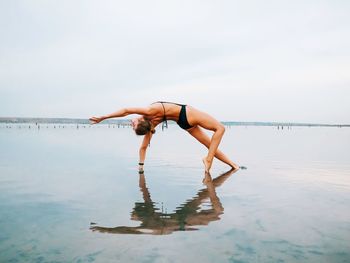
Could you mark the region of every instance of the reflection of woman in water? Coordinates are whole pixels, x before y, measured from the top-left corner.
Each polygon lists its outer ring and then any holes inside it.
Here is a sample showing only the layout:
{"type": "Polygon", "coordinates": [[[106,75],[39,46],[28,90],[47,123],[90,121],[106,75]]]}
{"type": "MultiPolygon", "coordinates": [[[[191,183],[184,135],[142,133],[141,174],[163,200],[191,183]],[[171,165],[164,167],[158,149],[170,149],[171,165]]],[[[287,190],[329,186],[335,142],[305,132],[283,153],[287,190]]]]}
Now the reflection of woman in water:
{"type": "Polygon", "coordinates": [[[112,228],[96,226],[90,227],[94,231],[122,234],[150,234],[159,235],[170,234],[175,231],[181,231],[198,230],[193,226],[208,225],[211,221],[215,221],[220,219],[219,215],[223,214],[224,209],[220,201],[214,189],[220,185],[237,170],[231,169],[231,170],[212,180],[210,174],[206,173],[204,181],[206,188],[198,191],[197,195],[180,206],[172,213],[165,213],[157,208],[152,200],[148,189],[146,185],[144,174],[140,174],[139,181],[139,186],[142,193],[144,202],[136,202],[131,217],[132,220],[141,221],[140,226],[136,227],[120,226],[112,228]],[[211,209],[202,210],[201,206],[209,198],[212,205],[211,209]]]}
{"type": "Polygon", "coordinates": [[[198,110],[188,105],[166,102],[156,102],[145,108],[124,108],[105,116],[97,117],[91,117],[90,121],[95,124],[109,118],[123,117],[132,114],[139,114],[141,116],[132,120],[132,126],[137,135],[145,135],[139,151],[139,160],[140,170],[143,170],[144,162],[147,148],[155,131],[155,127],[163,121],[162,128],[167,127],[167,120],[171,120],[176,121],[179,126],[185,130],[200,142],[208,148],[208,155],[202,159],[205,167],[205,171],[208,173],[212,165],[213,159],[215,157],[235,169],[239,169],[239,166],[233,162],[223,153],[218,148],[218,147],[225,131],[225,126],[208,114],[198,110]],[[203,128],[214,132],[213,136],[209,138],[202,129],[203,128]]]}

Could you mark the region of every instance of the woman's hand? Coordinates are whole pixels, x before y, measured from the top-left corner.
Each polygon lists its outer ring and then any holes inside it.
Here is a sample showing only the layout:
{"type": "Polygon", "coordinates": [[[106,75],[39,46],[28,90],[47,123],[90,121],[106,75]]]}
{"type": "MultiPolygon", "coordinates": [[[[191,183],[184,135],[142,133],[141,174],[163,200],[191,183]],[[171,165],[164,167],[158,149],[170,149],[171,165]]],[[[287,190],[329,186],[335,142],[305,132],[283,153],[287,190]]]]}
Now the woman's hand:
{"type": "Polygon", "coordinates": [[[96,124],[104,120],[104,118],[102,117],[93,117],[89,118],[89,119],[91,123],[92,124],[96,124]]]}
{"type": "Polygon", "coordinates": [[[144,164],[143,163],[139,163],[139,172],[140,174],[144,173],[144,164]]]}

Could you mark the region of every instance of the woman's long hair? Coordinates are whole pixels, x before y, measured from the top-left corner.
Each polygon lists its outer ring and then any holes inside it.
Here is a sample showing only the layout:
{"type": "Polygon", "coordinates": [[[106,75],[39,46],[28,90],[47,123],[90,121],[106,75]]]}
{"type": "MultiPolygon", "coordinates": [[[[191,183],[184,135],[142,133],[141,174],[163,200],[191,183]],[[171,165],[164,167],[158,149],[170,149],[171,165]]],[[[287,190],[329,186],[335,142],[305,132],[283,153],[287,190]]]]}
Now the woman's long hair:
{"type": "Polygon", "coordinates": [[[155,133],[155,129],[154,129],[153,125],[150,120],[144,117],[144,119],[140,121],[139,122],[135,130],[135,133],[138,135],[144,135],[150,132],[153,134],[155,133]]]}

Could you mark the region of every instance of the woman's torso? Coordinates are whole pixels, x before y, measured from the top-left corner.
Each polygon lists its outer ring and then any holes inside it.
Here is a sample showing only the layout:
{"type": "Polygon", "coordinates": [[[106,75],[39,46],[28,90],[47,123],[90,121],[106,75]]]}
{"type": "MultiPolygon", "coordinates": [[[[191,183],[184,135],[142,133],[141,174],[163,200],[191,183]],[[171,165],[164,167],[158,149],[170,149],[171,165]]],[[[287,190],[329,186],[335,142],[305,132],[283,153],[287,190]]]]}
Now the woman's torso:
{"type": "Polygon", "coordinates": [[[179,118],[180,111],[183,104],[179,104],[170,102],[155,102],[150,105],[150,107],[154,113],[151,115],[145,117],[148,117],[154,126],[156,126],[160,123],[166,120],[172,120],[177,122],[179,118]]]}
{"type": "Polygon", "coordinates": [[[151,113],[149,116],[145,116],[151,121],[154,127],[163,122],[165,123],[161,128],[167,127],[166,120],[172,120],[178,123],[180,127],[188,131],[194,127],[199,126],[209,130],[215,131],[218,127],[223,125],[220,122],[208,114],[197,109],[191,106],[169,102],[155,102],[150,105],[151,113]]]}

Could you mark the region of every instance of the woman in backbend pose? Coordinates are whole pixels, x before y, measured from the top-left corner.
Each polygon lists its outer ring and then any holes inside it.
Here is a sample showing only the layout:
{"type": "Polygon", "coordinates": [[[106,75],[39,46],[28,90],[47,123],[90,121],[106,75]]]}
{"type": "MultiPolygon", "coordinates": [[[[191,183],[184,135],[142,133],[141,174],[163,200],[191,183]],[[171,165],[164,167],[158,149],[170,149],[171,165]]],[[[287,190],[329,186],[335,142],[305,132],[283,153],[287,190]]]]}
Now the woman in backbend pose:
{"type": "Polygon", "coordinates": [[[198,110],[188,105],[179,104],[170,102],[164,102],[160,101],[154,103],[147,107],[142,108],[134,107],[121,109],[113,113],[103,116],[90,118],[91,123],[95,124],[109,118],[123,117],[132,114],[139,114],[141,116],[132,120],[132,125],[133,129],[137,135],[145,135],[139,151],[139,161],[140,169],[142,172],[147,148],[151,140],[152,136],[155,132],[155,127],[162,122],[162,129],[167,126],[167,120],[171,120],[176,121],[179,126],[197,139],[197,140],[208,148],[208,154],[202,159],[205,167],[205,171],[209,172],[212,165],[213,159],[215,157],[235,169],[239,169],[239,166],[233,162],[223,153],[218,148],[218,147],[225,131],[225,126],[208,114],[198,110]],[[202,128],[213,131],[214,133],[210,139],[202,130],[202,128]]]}

